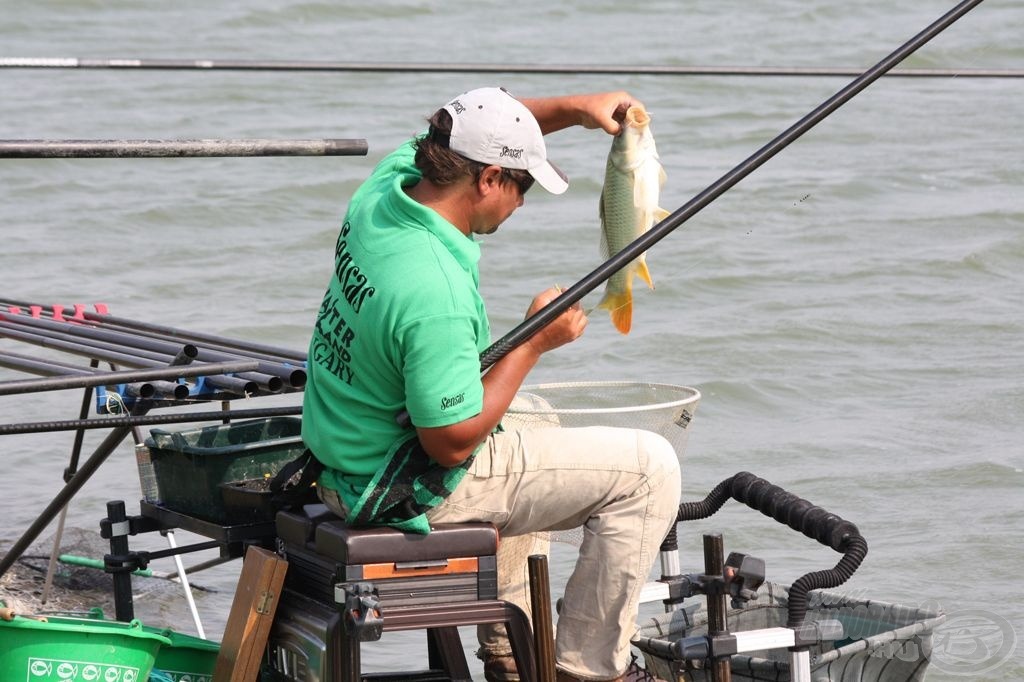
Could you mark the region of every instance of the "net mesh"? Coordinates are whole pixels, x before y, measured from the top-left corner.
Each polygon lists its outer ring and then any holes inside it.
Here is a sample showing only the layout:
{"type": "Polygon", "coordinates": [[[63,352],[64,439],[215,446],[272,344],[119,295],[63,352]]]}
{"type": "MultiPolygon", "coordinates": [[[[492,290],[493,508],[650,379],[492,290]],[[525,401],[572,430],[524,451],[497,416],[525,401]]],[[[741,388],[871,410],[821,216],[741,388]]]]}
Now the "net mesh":
{"type": "Polygon", "coordinates": [[[689,427],[701,395],[695,388],[669,384],[619,381],[602,382],[564,382],[524,386],[513,401],[503,421],[506,429],[530,428],[605,426],[636,428],[656,432],[668,439],[681,459],[686,446],[689,427]]]}
{"type": "MultiPolygon", "coordinates": [[[[686,446],[690,424],[701,395],[695,388],[669,384],[619,381],[598,382],[562,382],[524,386],[516,396],[502,421],[505,429],[567,428],[597,426],[621,427],[647,430],[660,434],[672,444],[681,463],[686,446]]],[[[582,528],[550,533],[550,540],[577,546],[583,542],[582,528]]]]}
{"type": "MultiPolygon", "coordinates": [[[[833,593],[816,591],[811,593],[807,622],[827,620],[841,622],[844,632],[843,639],[832,642],[821,642],[811,647],[812,679],[822,682],[922,682],[928,665],[933,630],[946,618],[943,614],[907,606],[857,598],[833,593]]],[[[642,624],[633,642],[643,653],[647,668],[660,678],[674,682],[711,682],[711,671],[698,663],[684,663],[665,656],[657,643],[671,643],[681,638],[707,635],[707,613],[702,601],[668,614],[659,615],[642,624]]],[[[775,583],[764,583],[756,597],[742,609],[730,609],[726,618],[730,631],[735,632],[784,626],[787,621],[788,587],[775,583]]],[[[731,658],[732,680],[738,682],[764,682],[790,679],[789,653],[785,648],[735,655],[731,658]]]]}

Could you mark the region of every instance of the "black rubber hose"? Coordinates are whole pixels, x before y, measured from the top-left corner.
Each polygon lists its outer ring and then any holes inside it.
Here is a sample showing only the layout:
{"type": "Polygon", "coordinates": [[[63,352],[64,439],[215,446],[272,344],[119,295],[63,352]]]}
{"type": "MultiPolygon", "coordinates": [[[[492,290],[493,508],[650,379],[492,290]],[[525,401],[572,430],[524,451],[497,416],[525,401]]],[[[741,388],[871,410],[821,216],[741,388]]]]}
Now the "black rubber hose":
{"type": "Polygon", "coordinates": [[[716,513],[731,496],[731,487],[734,476],[719,483],[707,496],[704,500],[697,502],[680,503],[677,521],[689,521],[707,518],[716,513]]]}
{"type": "Polygon", "coordinates": [[[676,524],[672,524],[671,528],[659,548],[659,552],[674,552],[678,551],[678,543],[677,526],[676,524]]]}
{"type": "Polygon", "coordinates": [[[794,628],[801,626],[806,615],[809,591],[815,589],[825,589],[838,586],[846,582],[853,574],[866,556],[868,550],[866,540],[858,535],[847,538],[845,554],[837,564],[835,568],[806,574],[794,581],[789,590],[787,627],[794,628]]]}
{"type": "Polygon", "coordinates": [[[799,627],[806,615],[809,590],[836,587],[846,582],[857,569],[867,554],[867,543],[855,525],[775,485],[748,472],[740,472],[718,484],[704,500],[680,504],[677,521],[697,520],[709,517],[718,511],[728,499],[733,498],[845,555],[834,568],[806,574],[794,581],[789,590],[788,628],[799,627]]]}

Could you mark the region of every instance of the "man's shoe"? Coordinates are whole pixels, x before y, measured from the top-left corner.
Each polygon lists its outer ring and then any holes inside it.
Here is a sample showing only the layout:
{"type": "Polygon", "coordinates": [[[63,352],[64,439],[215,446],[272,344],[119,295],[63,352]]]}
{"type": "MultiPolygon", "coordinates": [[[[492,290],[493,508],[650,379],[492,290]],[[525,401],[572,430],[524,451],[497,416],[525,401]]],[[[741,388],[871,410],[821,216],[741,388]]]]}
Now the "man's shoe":
{"type": "Polygon", "coordinates": [[[519,682],[520,678],[514,658],[510,655],[506,656],[494,656],[488,655],[484,657],[484,677],[487,682],[519,682]]]}

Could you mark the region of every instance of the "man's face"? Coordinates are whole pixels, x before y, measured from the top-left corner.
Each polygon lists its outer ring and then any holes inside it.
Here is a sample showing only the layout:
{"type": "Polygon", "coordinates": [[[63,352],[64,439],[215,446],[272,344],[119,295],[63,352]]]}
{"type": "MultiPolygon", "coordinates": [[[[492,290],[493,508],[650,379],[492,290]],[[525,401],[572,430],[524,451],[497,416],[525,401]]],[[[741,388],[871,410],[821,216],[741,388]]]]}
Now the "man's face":
{"type": "Polygon", "coordinates": [[[493,175],[495,179],[484,199],[481,203],[478,215],[479,220],[471,227],[473,233],[480,234],[492,234],[518,208],[523,205],[524,201],[523,193],[519,183],[505,178],[503,183],[499,181],[500,169],[498,174],[493,175]]]}

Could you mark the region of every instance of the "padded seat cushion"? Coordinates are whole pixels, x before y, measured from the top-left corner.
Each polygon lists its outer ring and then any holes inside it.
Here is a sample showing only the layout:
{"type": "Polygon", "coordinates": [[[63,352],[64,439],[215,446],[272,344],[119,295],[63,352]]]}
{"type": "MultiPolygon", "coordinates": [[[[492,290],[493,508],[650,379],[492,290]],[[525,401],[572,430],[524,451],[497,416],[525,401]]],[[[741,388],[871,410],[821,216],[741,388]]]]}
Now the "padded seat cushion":
{"type": "Polygon", "coordinates": [[[498,533],[495,527],[488,523],[438,524],[426,535],[407,533],[389,527],[351,528],[339,519],[321,522],[315,530],[315,552],[346,565],[393,562],[398,563],[475,556],[487,556],[496,554],[498,542],[498,533]]]}
{"type": "Polygon", "coordinates": [[[277,536],[289,545],[303,547],[312,542],[317,525],[328,520],[338,520],[338,517],[334,514],[323,504],[312,504],[303,506],[301,511],[282,511],[277,513],[275,519],[277,536]]]}

